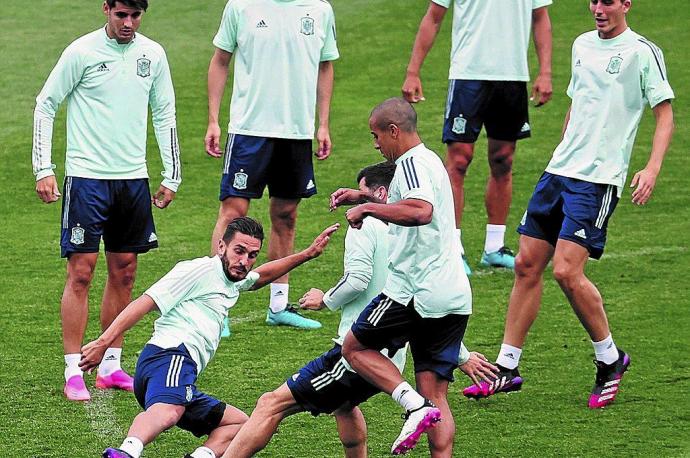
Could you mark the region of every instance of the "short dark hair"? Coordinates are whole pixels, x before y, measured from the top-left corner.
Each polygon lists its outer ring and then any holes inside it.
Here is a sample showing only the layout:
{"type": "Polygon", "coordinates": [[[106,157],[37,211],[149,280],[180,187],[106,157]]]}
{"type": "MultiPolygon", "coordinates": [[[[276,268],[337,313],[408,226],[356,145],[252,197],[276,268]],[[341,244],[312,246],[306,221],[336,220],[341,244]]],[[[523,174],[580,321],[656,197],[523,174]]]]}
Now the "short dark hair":
{"type": "Polygon", "coordinates": [[[148,7],[148,0],[106,0],[107,5],[111,8],[113,8],[116,6],[116,2],[120,2],[122,4],[127,7],[136,9],[146,11],[148,7]]]}
{"type": "Polygon", "coordinates": [[[365,167],[358,173],[357,178],[358,183],[364,178],[366,187],[375,188],[383,185],[387,190],[392,180],[396,169],[396,164],[392,162],[386,161],[365,167]]]}
{"type": "Polygon", "coordinates": [[[397,126],[401,131],[409,133],[416,132],[417,126],[417,115],[411,104],[401,97],[394,97],[386,100],[375,107],[372,111],[370,117],[377,128],[381,130],[387,129],[389,125],[393,124],[397,126]]]}
{"type": "Polygon", "coordinates": [[[255,238],[263,242],[264,238],[264,234],[262,226],[259,222],[249,217],[239,217],[232,220],[228,225],[222,239],[226,243],[233,239],[234,235],[238,232],[255,238]]]}

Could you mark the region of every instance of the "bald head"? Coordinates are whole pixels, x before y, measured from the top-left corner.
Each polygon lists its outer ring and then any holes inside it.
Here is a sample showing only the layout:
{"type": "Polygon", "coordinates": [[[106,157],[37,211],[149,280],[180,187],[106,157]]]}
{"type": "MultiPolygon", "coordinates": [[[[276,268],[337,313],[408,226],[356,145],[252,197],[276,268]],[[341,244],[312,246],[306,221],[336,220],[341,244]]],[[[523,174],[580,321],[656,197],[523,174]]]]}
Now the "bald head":
{"type": "Polygon", "coordinates": [[[385,130],[392,124],[396,125],[402,132],[411,133],[416,132],[417,124],[417,115],[411,104],[399,97],[395,97],[386,100],[374,108],[371,113],[370,118],[372,125],[381,130],[385,130]]]}

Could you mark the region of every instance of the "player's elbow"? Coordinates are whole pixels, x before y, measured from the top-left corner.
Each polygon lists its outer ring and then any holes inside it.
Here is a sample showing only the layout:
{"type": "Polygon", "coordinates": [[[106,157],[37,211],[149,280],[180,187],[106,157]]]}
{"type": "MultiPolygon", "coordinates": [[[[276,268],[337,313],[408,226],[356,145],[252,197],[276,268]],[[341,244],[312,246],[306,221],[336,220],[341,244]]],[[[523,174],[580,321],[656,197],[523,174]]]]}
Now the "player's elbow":
{"type": "Polygon", "coordinates": [[[425,205],[420,206],[415,214],[414,219],[414,225],[419,226],[428,224],[432,221],[433,211],[433,207],[430,203],[425,203],[425,205]]]}

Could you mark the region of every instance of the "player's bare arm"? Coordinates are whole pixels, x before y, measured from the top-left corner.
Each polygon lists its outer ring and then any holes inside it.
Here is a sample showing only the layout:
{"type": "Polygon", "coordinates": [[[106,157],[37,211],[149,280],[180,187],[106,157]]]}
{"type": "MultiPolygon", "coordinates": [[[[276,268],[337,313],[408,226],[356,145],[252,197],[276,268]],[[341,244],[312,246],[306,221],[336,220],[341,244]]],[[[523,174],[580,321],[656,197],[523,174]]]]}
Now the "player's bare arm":
{"type": "Polygon", "coordinates": [[[84,371],[89,371],[96,367],[101,361],[105,352],[115,339],[123,334],[141,320],[141,318],[151,311],[156,310],[157,306],[153,299],[149,295],[144,294],[129,304],[117,317],[106,330],[102,333],[100,337],[93,341],[88,343],[81,348],[81,359],[78,366],[84,371]]]}
{"type": "Polygon", "coordinates": [[[324,61],[319,64],[317,87],[317,106],[319,125],[316,135],[316,139],[318,143],[318,149],[315,154],[318,160],[323,160],[329,157],[331,153],[332,147],[329,130],[329,123],[330,103],[333,89],[334,73],[333,65],[332,61],[324,61]]]}
{"type": "Polygon", "coordinates": [[[289,256],[266,263],[255,269],[254,272],[258,273],[260,277],[254,284],[251,289],[256,290],[270,283],[284,275],[300,265],[321,255],[328,244],[331,236],[340,226],[337,222],[325,229],[317,236],[309,247],[299,252],[289,256]]]}
{"type": "Polygon", "coordinates": [[[537,107],[543,105],[551,99],[552,95],[552,29],[547,7],[541,7],[532,11],[532,19],[533,39],[539,64],[539,72],[534,82],[532,90],[531,99],[537,107]]]}
{"type": "Polygon", "coordinates": [[[431,1],[425,15],[422,19],[416,36],[402,89],[403,97],[409,102],[414,103],[425,100],[423,93],[420,73],[422,65],[428,53],[431,49],[440,28],[447,9],[431,1]]]}
{"type": "Polygon", "coordinates": [[[636,173],[633,178],[630,187],[637,187],[632,193],[632,202],[637,205],[643,205],[647,203],[650,198],[656,183],[656,179],[660,171],[666,153],[669,147],[674,129],[674,124],[672,107],[670,101],[664,101],[655,106],[653,110],[656,121],[656,127],[652,144],[652,149],[649,160],[644,169],[636,173]]]}
{"type": "Polygon", "coordinates": [[[219,116],[220,106],[228,76],[230,62],[232,57],[232,53],[216,48],[209,65],[208,76],[208,126],[205,138],[205,147],[207,154],[213,157],[219,157],[223,154],[220,145],[220,139],[221,131],[218,120],[219,116]]]}
{"type": "Polygon", "coordinates": [[[36,181],[36,192],[39,198],[45,203],[52,203],[58,201],[61,194],[58,187],[56,179],[54,175],[50,175],[36,181]]]}
{"type": "Polygon", "coordinates": [[[433,204],[420,199],[405,199],[391,204],[379,203],[365,203],[349,209],[346,213],[346,217],[350,226],[359,230],[365,217],[371,216],[385,222],[395,224],[401,226],[422,226],[430,223],[433,215],[433,204]]]}

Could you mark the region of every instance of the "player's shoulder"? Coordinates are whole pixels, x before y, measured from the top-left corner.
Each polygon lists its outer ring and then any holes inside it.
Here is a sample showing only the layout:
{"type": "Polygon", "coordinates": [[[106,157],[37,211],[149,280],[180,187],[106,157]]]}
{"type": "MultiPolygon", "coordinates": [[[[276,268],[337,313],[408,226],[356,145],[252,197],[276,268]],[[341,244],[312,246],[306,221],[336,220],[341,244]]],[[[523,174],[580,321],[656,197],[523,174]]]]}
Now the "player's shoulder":
{"type": "Polygon", "coordinates": [[[630,31],[630,41],[632,42],[639,52],[650,57],[654,57],[658,58],[662,53],[662,51],[660,47],[646,37],[631,30],[630,31]]]}
{"type": "MultiPolygon", "coordinates": [[[[371,234],[375,234],[379,232],[388,232],[388,226],[382,221],[376,218],[369,216],[364,218],[361,230],[365,231],[367,233],[371,234]]],[[[352,228],[349,228],[348,231],[352,229],[354,232],[358,232],[352,228]]]]}
{"type": "Polygon", "coordinates": [[[156,41],[152,39],[141,33],[137,32],[136,36],[136,40],[137,46],[146,50],[146,51],[155,53],[161,56],[165,56],[165,51],[162,45],[156,41]]]}
{"type": "Polygon", "coordinates": [[[307,6],[319,9],[325,12],[332,13],[333,10],[330,2],[326,0],[301,0],[296,6],[307,6]]]}
{"type": "Polygon", "coordinates": [[[75,55],[84,55],[90,53],[102,43],[103,39],[103,35],[105,32],[103,28],[98,29],[93,31],[79,37],[72,41],[65,49],[63,53],[75,55]]]}
{"type": "Polygon", "coordinates": [[[573,46],[582,45],[590,45],[596,43],[598,38],[598,33],[596,30],[593,30],[582,33],[573,41],[573,46]]]}

